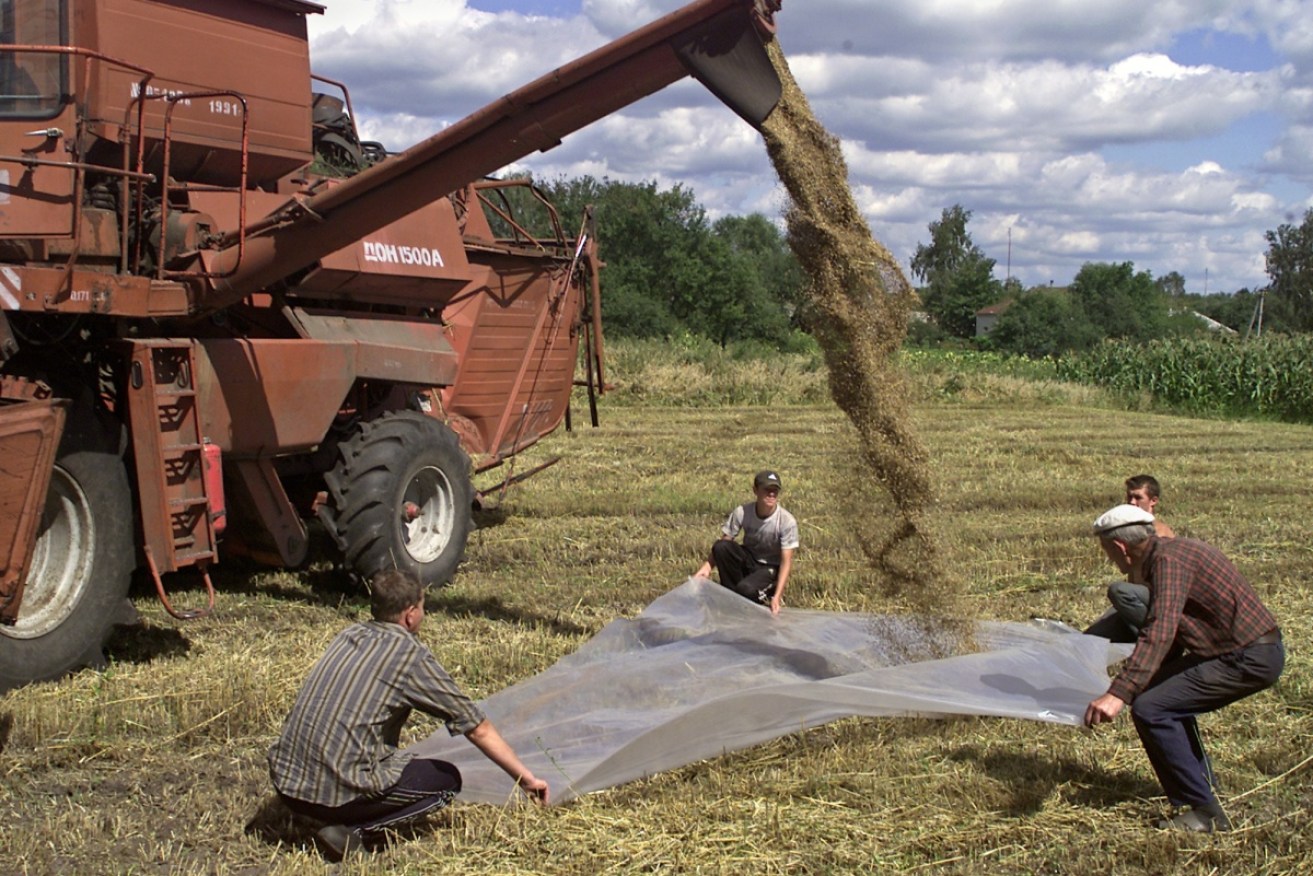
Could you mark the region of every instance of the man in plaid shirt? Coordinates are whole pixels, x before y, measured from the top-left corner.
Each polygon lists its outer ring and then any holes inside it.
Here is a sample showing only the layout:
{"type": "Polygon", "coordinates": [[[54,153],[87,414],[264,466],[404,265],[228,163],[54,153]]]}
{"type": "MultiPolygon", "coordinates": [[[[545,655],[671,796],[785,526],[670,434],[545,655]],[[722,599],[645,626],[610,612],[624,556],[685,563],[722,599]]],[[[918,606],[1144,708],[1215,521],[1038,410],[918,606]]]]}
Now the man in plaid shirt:
{"type": "Polygon", "coordinates": [[[1283,671],[1285,654],[1277,622],[1242,575],[1219,550],[1199,540],[1187,538],[1159,539],[1144,511],[1130,504],[1114,507],[1096,520],[1093,528],[1105,551],[1141,567],[1152,596],[1149,612],[1134,649],[1105,694],[1090,703],[1084,716],[1087,727],[1113,720],[1127,703],[1150,762],[1172,806],[1182,811],[1157,823],[1162,828],[1206,832],[1231,828],[1211,785],[1206,757],[1195,724],[1196,716],[1222,707],[1273,685],[1283,671]]]}

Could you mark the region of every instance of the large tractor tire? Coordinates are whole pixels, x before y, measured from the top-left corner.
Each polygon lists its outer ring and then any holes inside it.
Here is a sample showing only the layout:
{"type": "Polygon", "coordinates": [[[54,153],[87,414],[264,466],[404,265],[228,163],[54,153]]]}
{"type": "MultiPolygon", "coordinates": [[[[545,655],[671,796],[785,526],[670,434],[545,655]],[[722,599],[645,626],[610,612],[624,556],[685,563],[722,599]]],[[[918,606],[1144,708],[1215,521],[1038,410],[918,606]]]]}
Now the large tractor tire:
{"type": "Polygon", "coordinates": [[[357,433],[339,446],[337,464],[325,477],[329,490],[329,503],[320,512],[354,572],[366,580],[381,570],[395,568],[411,572],[429,587],[448,584],[462,558],[471,526],[472,498],[470,462],[454,433],[436,420],[415,412],[396,412],[363,424],[357,433]]]}
{"type": "Polygon", "coordinates": [[[30,682],[56,678],[83,666],[103,666],[103,646],[114,625],[132,618],[127,596],[134,564],[133,513],[129,484],[121,456],[97,448],[80,436],[66,433],[52,477],[16,625],[0,625],[0,692],[30,682]]]}

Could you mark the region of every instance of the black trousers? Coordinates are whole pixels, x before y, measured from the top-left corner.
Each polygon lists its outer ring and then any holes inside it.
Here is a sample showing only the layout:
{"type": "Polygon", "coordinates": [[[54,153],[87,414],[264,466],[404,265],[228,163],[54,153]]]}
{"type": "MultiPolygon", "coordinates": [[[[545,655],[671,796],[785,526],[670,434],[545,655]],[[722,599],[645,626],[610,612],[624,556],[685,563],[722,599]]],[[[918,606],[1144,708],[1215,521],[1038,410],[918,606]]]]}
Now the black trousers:
{"type": "Polygon", "coordinates": [[[400,780],[381,797],[359,799],[334,807],[305,802],[281,795],[284,802],[293,812],[331,824],[340,824],[368,834],[410,820],[448,805],[461,788],[461,777],[458,768],[444,761],[418,758],[410,761],[403,770],[400,780]]]}
{"type": "Polygon", "coordinates": [[[1133,721],[1154,770],[1171,805],[1209,808],[1217,806],[1217,801],[1208,778],[1208,764],[1196,723],[1196,715],[1212,711],[1269,687],[1276,682],[1284,667],[1285,652],[1281,641],[1268,644],[1254,644],[1219,657],[1205,658],[1187,654],[1165,664],[1143,692],[1136,696],[1131,706],[1133,721]]]}
{"type": "Polygon", "coordinates": [[[744,546],[734,541],[723,539],[713,543],[712,558],[717,570],[721,585],[751,600],[768,606],[776,590],[778,566],[761,564],[744,546]]]}

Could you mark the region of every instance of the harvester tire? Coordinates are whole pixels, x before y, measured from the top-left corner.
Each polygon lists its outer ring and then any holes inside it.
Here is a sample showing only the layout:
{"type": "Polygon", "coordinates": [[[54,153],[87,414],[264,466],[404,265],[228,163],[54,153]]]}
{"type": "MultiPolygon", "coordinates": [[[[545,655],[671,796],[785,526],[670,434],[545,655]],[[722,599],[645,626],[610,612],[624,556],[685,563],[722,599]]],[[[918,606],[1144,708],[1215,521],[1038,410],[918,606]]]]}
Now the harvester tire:
{"type": "Polygon", "coordinates": [[[448,584],[463,556],[472,521],[473,490],[470,478],[470,461],[452,430],[424,414],[406,411],[389,413],[361,425],[358,432],[339,446],[337,463],[325,476],[330,502],[319,511],[353,571],[366,580],[381,570],[395,568],[410,572],[428,587],[448,584]]]}
{"type": "Polygon", "coordinates": [[[135,559],[133,543],[133,509],[129,484],[122,458],[116,453],[99,448],[85,433],[67,432],[54,468],[17,622],[12,626],[0,626],[0,692],[30,682],[57,678],[82,666],[104,666],[103,646],[115,624],[132,620],[135,614],[127,600],[135,559]]]}

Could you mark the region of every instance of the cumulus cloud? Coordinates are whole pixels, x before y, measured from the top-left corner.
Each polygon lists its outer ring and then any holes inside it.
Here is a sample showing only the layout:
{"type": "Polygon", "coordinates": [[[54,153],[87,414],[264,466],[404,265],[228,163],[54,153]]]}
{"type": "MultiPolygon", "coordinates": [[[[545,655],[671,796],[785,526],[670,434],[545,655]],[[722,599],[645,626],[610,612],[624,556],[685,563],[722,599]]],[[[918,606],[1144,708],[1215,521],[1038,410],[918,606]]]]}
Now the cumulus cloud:
{"type": "MultiPolygon", "coordinates": [[[[1264,232],[1303,210],[1313,164],[1313,28],[1305,0],[1026,0],[787,0],[775,19],[789,64],[822,122],[841,139],[857,201],[879,239],[905,261],[943,209],[957,203],[972,211],[972,236],[1001,267],[1028,283],[1067,282],[1084,261],[1131,261],[1157,275],[1178,270],[1198,292],[1206,272],[1212,291],[1262,285],[1264,232]],[[1251,39],[1278,60],[1268,70],[1231,62],[1223,52],[1185,62],[1177,51],[1181,40],[1207,46],[1211,36],[1251,39]]],[[[580,0],[578,14],[564,17],[533,13],[544,6],[525,0],[522,12],[481,12],[478,0],[330,0],[328,15],[310,17],[315,68],[347,83],[367,135],[401,148],[575,57],[682,5],[680,0],[580,0]]],[[[686,81],[567,137],[560,146],[514,166],[545,177],[583,175],[691,186],[712,215],[759,211],[778,218],[784,201],[756,133],[695,83],[686,81]]]]}

